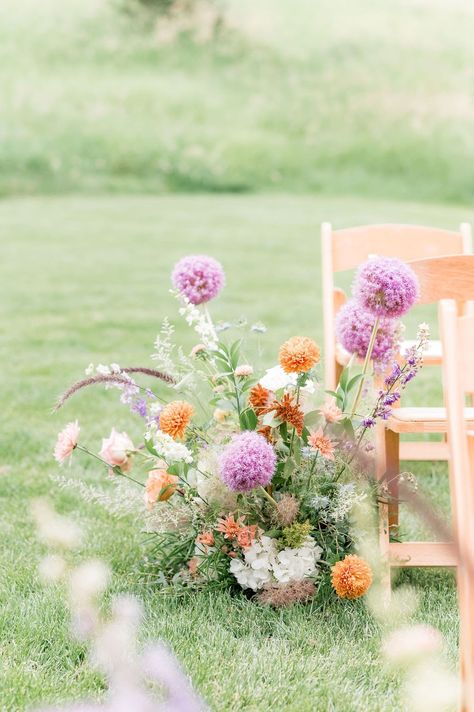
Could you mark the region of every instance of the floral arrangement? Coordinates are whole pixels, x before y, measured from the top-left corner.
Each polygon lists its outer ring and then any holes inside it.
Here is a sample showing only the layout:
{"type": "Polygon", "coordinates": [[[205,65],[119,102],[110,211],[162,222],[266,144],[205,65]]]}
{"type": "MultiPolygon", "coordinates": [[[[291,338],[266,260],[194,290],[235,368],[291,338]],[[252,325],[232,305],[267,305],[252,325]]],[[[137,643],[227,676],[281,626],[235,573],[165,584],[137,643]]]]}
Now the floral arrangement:
{"type": "MultiPolygon", "coordinates": [[[[148,561],[160,586],[221,587],[245,591],[262,603],[278,607],[330,594],[351,600],[365,594],[372,582],[371,566],[355,553],[358,534],[351,521],[351,511],[361,500],[380,494],[370,474],[374,451],[370,436],[377,421],[387,419],[400,394],[420,368],[429,334],[426,324],[420,326],[416,344],[403,357],[399,357],[400,318],[417,300],[418,287],[415,275],[407,265],[395,259],[372,258],[358,269],[353,288],[353,297],[340,312],[336,326],[338,339],[351,356],[335,391],[324,391],[319,380],[320,348],[308,336],[291,336],[279,349],[278,364],[261,373],[245,354],[246,340],[225,341],[223,334],[230,324],[214,324],[206,305],[225,287],[224,271],[218,261],[202,255],[182,258],[171,272],[180,314],[200,338],[188,355],[174,343],[172,326],[166,318],[155,344],[155,368],[90,365],[85,378],[72,386],[59,400],[58,407],[81,388],[101,383],[120,390],[120,400],[145,422],[143,442],[135,445],[127,433],[113,429],[96,454],[82,444],[78,422],[69,423],[57,438],[55,459],[62,464],[78,449],[105,464],[111,479],[123,478],[143,491],[144,522],[152,535],[148,561]],[[156,389],[136,383],[137,375],[158,380],[156,389]]],[[[266,331],[260,323],[251,327],[248,336],[266,331]]]]}

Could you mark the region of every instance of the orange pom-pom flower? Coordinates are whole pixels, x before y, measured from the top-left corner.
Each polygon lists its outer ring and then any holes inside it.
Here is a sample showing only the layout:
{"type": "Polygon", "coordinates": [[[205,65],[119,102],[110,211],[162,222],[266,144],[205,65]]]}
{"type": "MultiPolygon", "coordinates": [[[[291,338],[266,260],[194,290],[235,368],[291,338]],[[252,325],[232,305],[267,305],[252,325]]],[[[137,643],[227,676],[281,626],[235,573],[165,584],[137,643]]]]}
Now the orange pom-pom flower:
{"type": "Polygon", "coordinates": [[[295,336],[286,341],[280,348],[279,355],[279,361],[281,366],[286,373],[300,373],[308,371],[320,361],[320,350],[317,344],[309,337],[295,336]]]}
{"type": "Polygon", "coordinates": [[[185,401],[173,401],[165,406],[160,415],[160,429],[165,433],[175,439],[182,438],[184,435],[190,419],[194,412],[193,406],[185,401]]]}
{"type": "Polygon", "coordinates": [[[343,598],[354,599],[364,595],[369,588],[372,582],[372,572],[370,567],[366,561],[357,555],[347,555],[343,560],[336,563],[332,568],[332,578],[331,576],[332,585],[339,597],[343,598]]]}

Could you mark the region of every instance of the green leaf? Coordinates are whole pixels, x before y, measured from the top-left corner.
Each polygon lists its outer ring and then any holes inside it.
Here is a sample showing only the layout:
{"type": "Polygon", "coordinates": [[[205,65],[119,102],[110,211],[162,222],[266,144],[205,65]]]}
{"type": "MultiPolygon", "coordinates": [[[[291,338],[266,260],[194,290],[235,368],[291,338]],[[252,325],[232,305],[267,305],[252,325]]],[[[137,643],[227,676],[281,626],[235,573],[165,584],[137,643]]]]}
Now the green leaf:
{"type": "Polygon", "coordinates": [[[238,364],[241,344],[241,340],[240,339],[233,343],[230,349],[230,359],[229,359],[233,369],[234,369],[234,371],[238,364]]]}
{"type": "Polygon", "coordinates": [[[159,456],[156,450],[153,445],[151,440],[149,440],[145,439],[144,442],[146,448],[150,453],[156,457],[158,457],[159,456]]]}
{"type": "Polygon", "coordinates": [[[319,421],[321,420],[322,416],[319,410],[314,410],[307,413],[304,418],[305,425],[308,427],[311,427],[318,424],[319,421]]]}
{"type": "Polygon", "coordinates": [[[364,373],[360,373],[351,378],[347,384],[346,393],[348,393],[353,389],[355,385],[359,383],[360,380],[364,377],[364,373]]]}

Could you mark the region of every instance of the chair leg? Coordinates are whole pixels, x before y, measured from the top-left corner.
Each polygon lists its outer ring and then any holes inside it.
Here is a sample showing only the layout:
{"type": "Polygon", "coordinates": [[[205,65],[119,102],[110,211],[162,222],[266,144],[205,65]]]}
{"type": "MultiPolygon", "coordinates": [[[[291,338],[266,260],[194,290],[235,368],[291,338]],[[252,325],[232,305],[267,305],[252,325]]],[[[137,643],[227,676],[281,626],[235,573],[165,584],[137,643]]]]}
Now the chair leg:
{"type": "MultiPolygon", "coordinates": [[[[391,576],[389,552],[390,531],[389,528],[389,515],[388,502],[381,500],[378,504],[378,525],[380,560],[380,580],[379,582],[381,598],[384,606],[388,608],[391,598],[391,576]]],[[[379,482],[385,483],[386,463],[386,459],[385,455],[387,430],[383,424],[378,424],[376,434],[376,476],[379,482]]]]}
{"type": "Polygon", "coordinates": [[[390,499],[388,507],[388,522],[389,528],[398,527],[399,521],[399,486],[400,464],[399,455],[400,441],[399,434],[387,429],[385,433],[385,451],[386,473],[386,482],[390,499]]]}

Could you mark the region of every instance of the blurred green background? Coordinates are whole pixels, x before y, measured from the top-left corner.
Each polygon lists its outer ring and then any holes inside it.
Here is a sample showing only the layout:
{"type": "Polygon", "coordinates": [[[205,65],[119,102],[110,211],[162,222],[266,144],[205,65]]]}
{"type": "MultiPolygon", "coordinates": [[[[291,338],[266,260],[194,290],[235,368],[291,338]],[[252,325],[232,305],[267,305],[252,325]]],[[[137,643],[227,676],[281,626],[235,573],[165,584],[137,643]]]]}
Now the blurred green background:
{"type": "Polygon", "coordinates": [[[0,4],[0,81],[2,88],[0,111],[0,195],[50,192],[295,191],[443,201],[471,202],[474,189],[474,5],[468,0],[206,0],[3,0],[0,4]],[[153,8],[172,9],[164,16],[153,8]]]}

